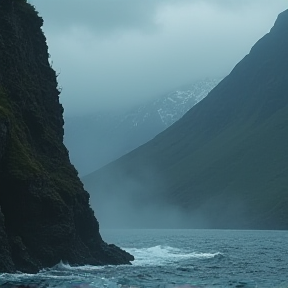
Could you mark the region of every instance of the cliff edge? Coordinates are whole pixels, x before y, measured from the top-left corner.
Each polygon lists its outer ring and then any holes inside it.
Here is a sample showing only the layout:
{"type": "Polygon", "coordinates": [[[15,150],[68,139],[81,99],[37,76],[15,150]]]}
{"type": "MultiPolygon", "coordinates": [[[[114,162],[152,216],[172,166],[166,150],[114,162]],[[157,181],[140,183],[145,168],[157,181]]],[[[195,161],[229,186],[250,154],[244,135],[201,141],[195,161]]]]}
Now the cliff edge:
{"type": "Polygon", "coordinates": [[[63,108],[59,101],[59,93],[55,71],[49,65],[46,40],[41,28],[43,21],[34,8],[23,0],[0,0],[0,7],[0,256],[0,272],[12,272],[16,270],[26,272],[36,272],[45,267],[50,267],[62,261],[76,265],[89,264],[93,265],[114,264],[127,264],[133,260],[132,256],[114,245],[108,245],[102,239],[99,233],[99,225],[89,204],[89,194],[85,191],[74,167],[70,164],[68,152],[63,143],[63,108]]]}

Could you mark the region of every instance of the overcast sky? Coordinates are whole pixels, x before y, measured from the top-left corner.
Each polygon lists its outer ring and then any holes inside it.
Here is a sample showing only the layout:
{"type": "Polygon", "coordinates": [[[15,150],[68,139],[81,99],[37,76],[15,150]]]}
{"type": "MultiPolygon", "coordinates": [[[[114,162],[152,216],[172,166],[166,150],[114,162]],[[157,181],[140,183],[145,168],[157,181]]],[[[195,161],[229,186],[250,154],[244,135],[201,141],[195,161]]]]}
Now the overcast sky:
{"type": "Polygon", "coordinates": [[[64,107],[66,116],[105,109],[131,105],[162,94],[178,86],[207,77],[222,77],[228,74],[238,61],[243,58],[258,39],[268,32],[274,23],[278,14],[287,8],[287,0],[30,0],[44,19],[44,31],[46,35],[53,68],[59,73],[59,86],[63,88],[60,99],[64,107]]]}

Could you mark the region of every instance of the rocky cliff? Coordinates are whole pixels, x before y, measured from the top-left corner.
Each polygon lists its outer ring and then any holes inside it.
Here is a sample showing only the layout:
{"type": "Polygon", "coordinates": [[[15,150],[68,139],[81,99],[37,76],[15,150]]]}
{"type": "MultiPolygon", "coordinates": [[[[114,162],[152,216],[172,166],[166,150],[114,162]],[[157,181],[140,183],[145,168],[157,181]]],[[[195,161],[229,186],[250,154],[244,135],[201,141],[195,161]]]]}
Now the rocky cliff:
{"type": "Polygon", "coordinates": [[[44,267],[52,266],[62,261],[72,264],[123,264],[133,260],[133,256],[113,245],[104,243],[99,233],[99,225],[89,204],[89,194],[84,190],[74,167],[70,164],[68,152],[63,143],[63,108],[59,102],[59,93],[55,71],[49,66],[46,40],[41,29],[43,22],[33,7],[24,0],[0,0],[0,7],[0,256],[0,272],[12,272],[16,270],[27,272],[35,272],[44,267]]]}

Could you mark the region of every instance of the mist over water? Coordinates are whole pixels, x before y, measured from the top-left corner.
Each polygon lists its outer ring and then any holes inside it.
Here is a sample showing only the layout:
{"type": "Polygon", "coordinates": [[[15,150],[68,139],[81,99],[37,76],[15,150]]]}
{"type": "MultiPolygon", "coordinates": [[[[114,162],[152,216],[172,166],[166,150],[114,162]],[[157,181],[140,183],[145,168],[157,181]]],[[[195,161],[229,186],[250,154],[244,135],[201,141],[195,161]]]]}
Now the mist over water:
{"type": "Polygon", "coordinates": [[[99,179],[94,187],[85,187],[90,194],[90,202],[96,216],[100,223],[101,227],[106,228],[156,228],[183,227],[186,216],[178,207],[164,203],[161,196],[158,192],[158,188],[161,183],[161,179],[160,175],[155,183],[155,177],[151,177],[152,171],[152,169],[141,172],[141,179],[135,179],[127,177],[123,177],[119,182],[112,179],[106,182],[104,178],[99,179]],[[110,185],[107,187],[106,183],[110,185]]]}
{"type": "Polygon", "coordinates": [[[201,203],[192,210],[190,207],[185,207],[185,200],[180,203],[174,203],[172,199],[178,199],[166,194],[165,193],[165,180],[160,173],[147,166],[146,169],[142,169],[141,178],[134,178],[122,175],[119,179],[110,178],[106,179],[101,175],[91,187],[84,177],[84,186],[90,195],[90,203],[100,224],[100,228],[162,228],[175,228],[179,229],[184,228],[215,228],[215,217],[219,217],[219,224],[218,228],[227,227],[241,228],[246,222],[245,212],[247,209],[244,200],[238,197],[234,197],[229,200],[219,197],[215,197],[208,199],[201,203]]]}

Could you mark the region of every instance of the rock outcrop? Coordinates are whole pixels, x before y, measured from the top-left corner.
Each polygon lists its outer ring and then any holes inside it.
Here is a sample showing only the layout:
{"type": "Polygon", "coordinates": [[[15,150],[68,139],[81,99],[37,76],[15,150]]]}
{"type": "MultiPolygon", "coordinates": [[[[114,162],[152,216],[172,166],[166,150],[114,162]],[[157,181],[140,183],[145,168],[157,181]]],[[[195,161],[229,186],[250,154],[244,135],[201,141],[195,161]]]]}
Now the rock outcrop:
{"type": "Polygon", "coordinates": [[[68,152],[63,143],[63,108],[59,102],[59,93],[55,71],[50,67],[46,40],[41,28],[43,21],[38,15],[34,8],[24,0],[0,0],[0,7],[0,256],[0,272],[12,272],[18,270],[25,272],[36,272],[45,267],[50,267],[62,261],[75,265],[88,264],[96,265],[109,264],[128,264],[134,257],[114,245],[108,245],[102,239],[99,233],[99,225],[89,204],[89,194],[85,191],[74,167],[70,164],[68,152]]]}

